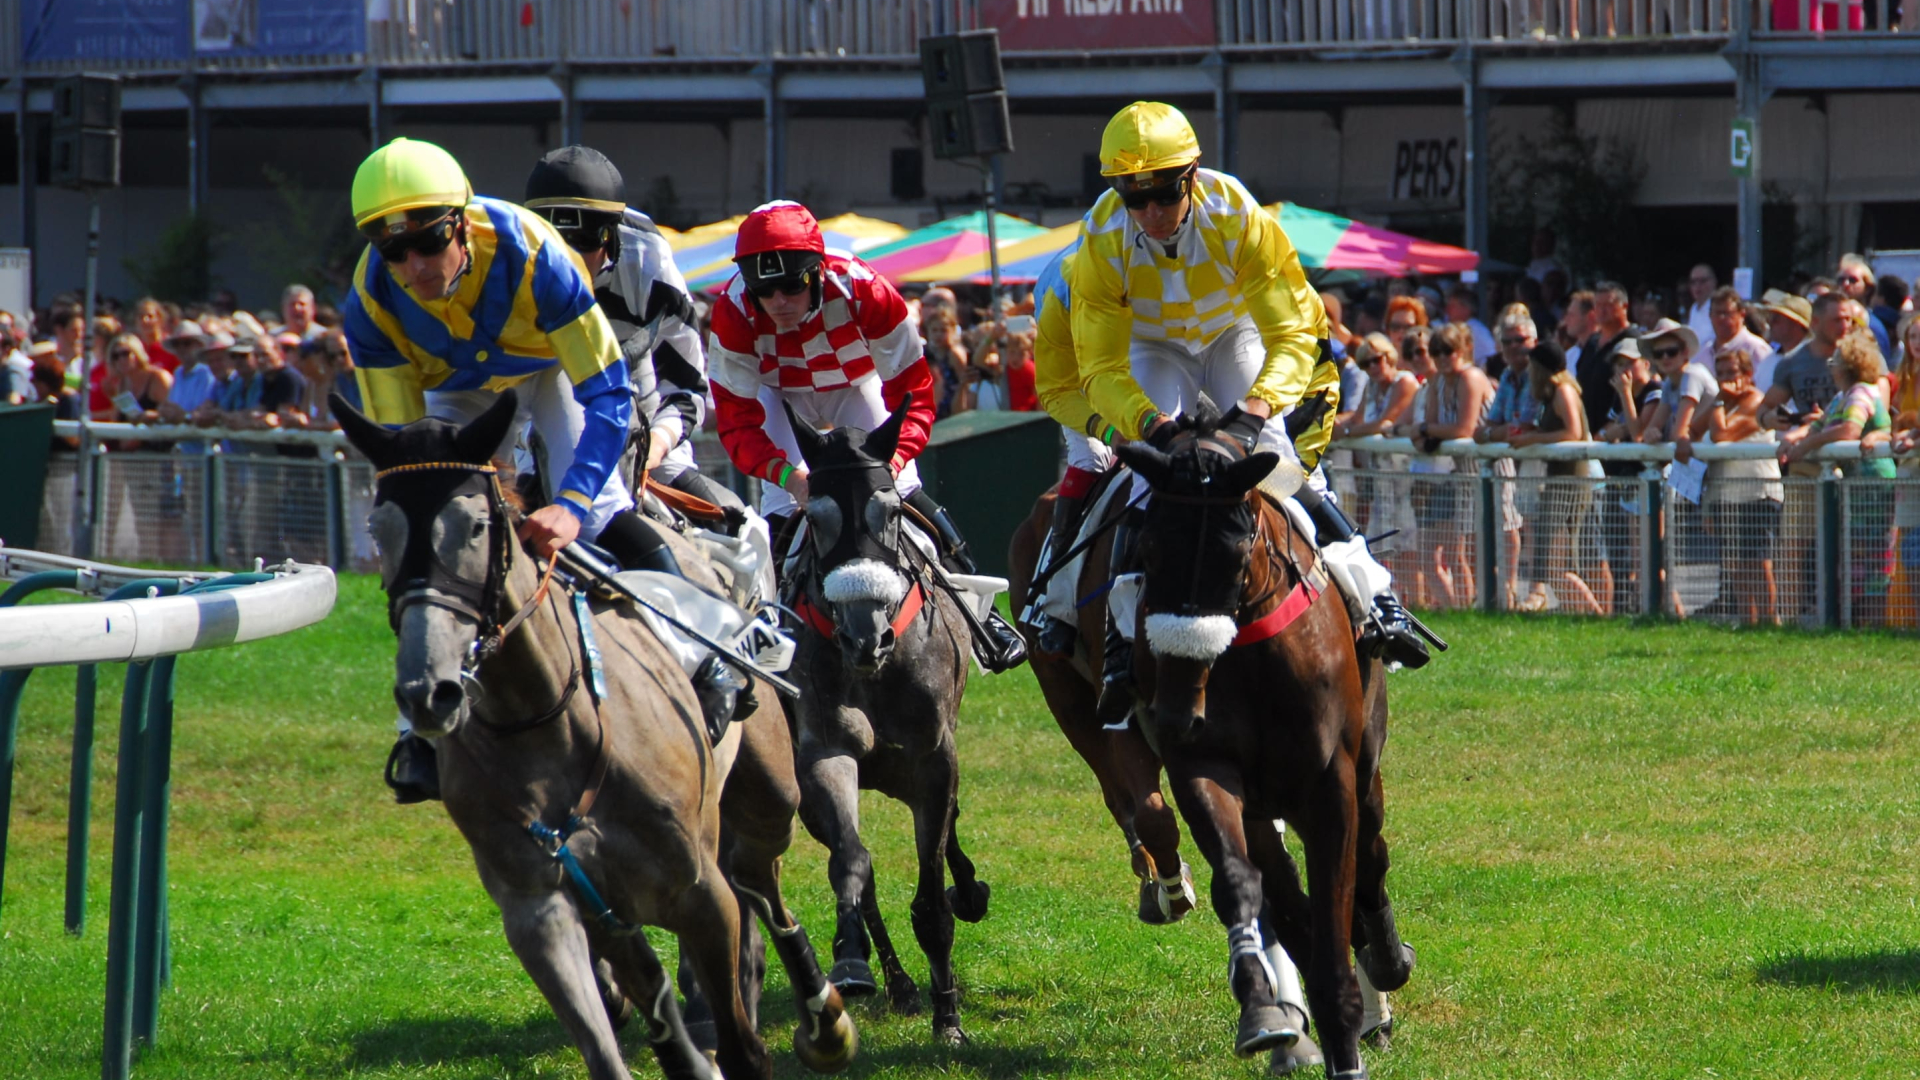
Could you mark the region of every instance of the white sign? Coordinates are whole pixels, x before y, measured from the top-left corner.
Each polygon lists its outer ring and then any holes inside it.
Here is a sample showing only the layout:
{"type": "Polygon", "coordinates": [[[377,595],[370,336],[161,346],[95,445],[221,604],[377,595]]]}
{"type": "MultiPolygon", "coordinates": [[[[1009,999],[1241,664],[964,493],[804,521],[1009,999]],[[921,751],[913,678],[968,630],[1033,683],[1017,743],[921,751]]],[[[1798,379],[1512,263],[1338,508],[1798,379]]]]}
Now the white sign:
{"type": "Polygon", "coordinates": [[[15,314],[24,326],[32,308],[31,283],[32,254],[31,249],[21,248],[0,248],[0,309],[15,314]]]}
{"type": "Polygon", "coordinates": [[[1752,301],[1753,295],[1754,267],[1736,267],[1733,272],[1732,285],[1743,301],[1752,301]]]}

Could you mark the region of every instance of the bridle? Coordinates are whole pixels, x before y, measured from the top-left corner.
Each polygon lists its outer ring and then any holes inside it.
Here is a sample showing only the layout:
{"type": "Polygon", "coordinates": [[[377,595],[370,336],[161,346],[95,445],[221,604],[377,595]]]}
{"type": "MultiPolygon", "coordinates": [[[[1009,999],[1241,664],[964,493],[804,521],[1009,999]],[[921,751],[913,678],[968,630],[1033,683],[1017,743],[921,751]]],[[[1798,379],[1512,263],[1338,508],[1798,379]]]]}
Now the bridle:
{"type": "MultiPolygon", "coordinates": [[[[812,599],[824,580],[820,553],[815,549],[803,563],[807,568],[805,583],[800,585],[794,597],[794,613],[809,627],[830,640],[835,636],[837,625],[830,609],[838,607],[829,601],[824,608],[812,599]]],[[[898,638],[919,616],[925,604],[926,594],[919,575],[906,565],[908,560],[901,552],[912,550],[912,542],[896,537],[894,548],[883,548],[891,558],[886,564],[909,580],[908,588],[889,618],[889,625],[898,638]]],[[[824,465],[813,469],[813,473],[884,471],[890,484],[893,478],[890,466],[883,462],[860,461],[824,465]]],[[[914,512],[902,499],[902,512],[914,512]]]]}
{"type": "MultiPolygon", "coordinates": [[[[478,626],[476,637],[462,663],[462,679],[471,679],[481,666],[547,597],[557,563],[550,560],[541,574],[539,587],[514,614],[502,622],[498,616],[506,581],[512,570],[515,547],[511,517],[495,466],[451,461],[417,463],[390,467],[375,473],[376,499],[380,498],[380,486],[392,477],[432,472],[463,472],[471,475],[446,493],[447,501],[463,493],[468,486],[478,486],[487,499],[490,543],[484,580],[475,582],[451,569],[427,541],[425,565],[419,573],[400,578],[387,589],[390,626],[398,633],[405,610],[418,604],[438,607],[472,618],[478,626]]],[[[410,548],[422,539],[410,528],[408,542],[410,548]]],[[[408,552],[402,552],[401,574],[408,570],[408,552]]]]}

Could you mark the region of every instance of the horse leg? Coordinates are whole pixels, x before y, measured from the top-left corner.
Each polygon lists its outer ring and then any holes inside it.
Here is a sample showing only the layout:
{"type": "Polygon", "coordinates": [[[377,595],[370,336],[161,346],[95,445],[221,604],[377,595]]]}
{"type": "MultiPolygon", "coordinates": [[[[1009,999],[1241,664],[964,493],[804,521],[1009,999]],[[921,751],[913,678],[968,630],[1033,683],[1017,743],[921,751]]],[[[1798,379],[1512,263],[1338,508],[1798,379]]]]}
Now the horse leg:
{"type": "Polygon", "coordinates": [[[923,757],[916,769],[913,811],[919,876],[910,911],[916,940],[929,961],[934,1039],[956,1048],[968,1042],[960,1023],[958,990],[953,971],[954,914],[945,891],[945,863],[949,824],[954,815],[957,790],[957,762],[950,747],[923,757]]]}
{"type": "Polygon", "coordinates": [[[958,804],[956,799],[947,826],[946,865],[955,883],[946,890],[947,899],[955,917],[969,923],[978,923],[987,916],[990,893],[988,884],[978,880],[975,866],[962,849],[957,832],[958,804]]]}
{"type": "Polygon", "coordinates": [[[871,936],[875,952],[880,960],[889,1008],[900,1015],[916,1015],[921,1011],[922,1005],[917,985],[901,964],[880,910],[870,866],[862,894],[861,913],[865,928],[871,936]]]}
{"type": "Polygon", "coordinates": [[[1307,1032],[1309,1012],[1294,957],[1309,957],[1312,943],[1309,904],[1293,861],[1284,844],[1282,822],[1255,820],[1244,823],[1248,831],[1249,856],[1260,869],[1266,902],[1261,912],[1262,948],[1277,978],[1276,998],[1281,1007],[1292,1012],[1300,1024],[1301,1036],[1295,1044],[1274,1048],[1268,1074],[1281,1077],[1324,1062],[1324,1056],[1307,1032]]]}
{"type": "Polygon", "coordinates": [[[671,1080],[712,1080],[712,1069],[704,1052],[694,1043],[686,1027],[666,971],[643,932],[621,937],[589,930],[594,949],[613,969],[618,988],[646,1022],[651,1046],[664,1074],[671,1080]]]}
{"type": "Polygon", "coordinates": [[[1104,731],[1115,777],[1129,794],[1134,813],[1132,821],[1139,853],[1146,855],[1148,865],[1135,868],[1142,875],[1138,911],[1140,920],[1153,925],[1178,922],[1198,904],[1190,870],[1178,851],[1180,836],[1177,814],[1160,791],[1161,762],[1134,723],[1120,731],[1104,731]]]}
{"type": "Polygon", "coordinates": [[[578,1047],[593,1080],[631,1080],[599,992],[585,929],[572,901],[557,891],[539,894],[501,893],[495,896],[509,944],[578,1047]]]}
{"type": "Polygon", "coordinates": [[[1391,1035],[1391,1012],[1385,993],[1405,986],[1415,963],[1414,949],[1401,941],[1395,925],[1391,903],[1384,882],[1390,865],[1389,850],[1384,837],[1384,794],[1379,765],[1386,738],[1388,712],[1384,678],[1375,661],[1366,698],[1369,715],[1357,769],[1361,795],[1358,805],[1356,852],[1354,934],[1364,1008],[1361,1037],[1383,1043],[1391,1035]]]}
{"type": "Polygon", "coordinates": [[[844,998],[872,995],[878,988],[869,965],[870,945],[862,910],[862,896],[871,894],[871,857],[858,835],[859,766],[855,759],[845,754],[811,757],[804,754],[797,771],[802,793],[800,817],[807,830],[829,853],[828,874],[836,899],[836,926],[833,941],[834,962],[828,978],[844,998]]]}
{"type": "Polygon", "coordinates": [[[1257,918],[1262,906],[1262,875],[1250,860],[1242,821],[1243,798],[1238,777],[1211,762],[1194,763],[1191,767],[1169,761],[1169,772],[1182,816],[1186,821],[1197,845],[1214,870],[1211,893],[1215,914],[1229,930],[1229,984],[1241,1008],[1234,1053],[1243,1057],[1297,1041],[1300,1031],[1276,1003],[1277,975],[1270,971],[1257,918]]]}
{"type": "Polygon", "coordinates": [[[1307,989],[1315,1022],[1319,1025],[1321,1047],[1326,1056],[1328,1080],[1366,1076],[1357,1046],[1363,1011],[1361,992],[1351,961],[1358,808],[1353,759],[1337,748],[1332,758],[1309,785],[1300,802],[1308,809],[1298,824],[1306,851],[1313,940],[1306,972],[1307,989]]]}
{"type": "Polygon", "coordinates": [[[740,946],[739,904],[717,862],[711,860],[699,879],[677,903],[673,928],[678,935],[683,956],[688,956],[711,1010],[717,1038],[717,1055],[721,1071],[728,1080],[771,1080],[772,1060],[748,1016],[740,988],[739,970],[740,946]]]}

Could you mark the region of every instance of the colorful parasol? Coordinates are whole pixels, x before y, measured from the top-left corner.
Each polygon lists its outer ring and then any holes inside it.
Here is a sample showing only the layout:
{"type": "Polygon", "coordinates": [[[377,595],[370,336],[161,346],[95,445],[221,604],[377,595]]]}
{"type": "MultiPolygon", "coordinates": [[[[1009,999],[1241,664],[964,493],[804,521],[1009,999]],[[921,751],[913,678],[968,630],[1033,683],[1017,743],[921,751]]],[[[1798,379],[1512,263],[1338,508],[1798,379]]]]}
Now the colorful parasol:
{"type": "MultiPolygon", "coordinates": [[[[693,291],[713,289],[723,285],[734,272],[733,257],[735,237],[745,216],[737,216],[697,227],[668,238],[674,249],[676,263],[693,291]]],[[[852,214],[843,214],[819,222],[828,247],[859,253],[907,236],[909,231],[896,223],[852,214]]]]}
{"type": "MultiPolygon", "coordinates": [[[[973,256],[984,268],[988,244],[984,212],[974,212],[929,225],[890,242],[860,252],[861,256],[881,274],[896,282],[921,279],[907,276],[924,267],[973,256]]],[[[1003,253],[1012,245],[1048,232],[1041,227],[1007,214],[997,214],[995,221],[998,242],[1003,253]]]]}

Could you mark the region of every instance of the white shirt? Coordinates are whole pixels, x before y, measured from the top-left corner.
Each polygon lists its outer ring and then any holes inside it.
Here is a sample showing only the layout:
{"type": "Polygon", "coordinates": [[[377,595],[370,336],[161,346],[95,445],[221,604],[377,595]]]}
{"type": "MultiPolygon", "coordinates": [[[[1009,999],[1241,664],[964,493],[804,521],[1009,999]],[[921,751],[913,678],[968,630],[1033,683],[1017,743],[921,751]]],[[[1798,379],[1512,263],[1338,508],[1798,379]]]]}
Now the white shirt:
{"type": "MultiPolygon", "coordinates": [[[[1742,325],[1728,345],[1742,345],[1755,357],[1753,385],[1764,388],[1770,387],[1779,356],[1778,352],[1768,343],[1742,325]]],[[[1702,339],[1702,345],[1690,360],[1690,364],[1700,365],[1710,372],[1714,372],[1714,358],[1720,348],[1710,335],[1702,339]]]]}
{"type": "Polygon", "coordinates": [[[32,380],[32,360],[16,348],[4,358],[4,378],[0,378],[0,399],[11,393],[21,393],[23,403],[34,403],[40,398],[32,380]]]}
{"type": "Polygon", "coordinates": [[[1688,309],[1687,325],[1694,331],[1698,339],[1704,342],[1713,340],[1714,334],[1710,313],[1711,298],[1708,300],[1693,304],[1688,309]]]}

